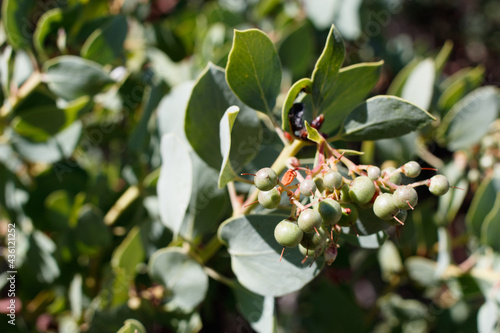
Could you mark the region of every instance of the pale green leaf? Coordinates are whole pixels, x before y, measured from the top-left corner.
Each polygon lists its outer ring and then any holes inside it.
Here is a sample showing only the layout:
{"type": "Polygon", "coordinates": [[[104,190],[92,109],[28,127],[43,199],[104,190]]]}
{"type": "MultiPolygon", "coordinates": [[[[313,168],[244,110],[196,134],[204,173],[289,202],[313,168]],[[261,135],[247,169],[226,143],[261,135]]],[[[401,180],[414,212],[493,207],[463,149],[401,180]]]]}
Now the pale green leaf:
{"type": "Polygon", "coordinates": [[[434,89],[435,74],[436,72],[434,62],[432,59],[428,58],[419,63],[413,70],[406,80],[401,93],[402,98],[418,106],[425,110],[429,109],[434,89]]]}
{"type": "Polygon", "coordinates": [[[172,134],[166,134],[162,137],[161,144],[162,165],[157,185],[157,193],[160,204],[160,215],[162,223],[173,232],[175,236],[179,233],[191,196],[192,182],[192,164],[188,148],[184,142],[172,134]]]}
{"type": "Polygon", "coordinates": [[[374,140],[400,136],[419,129],[431,123],[435,119],[428,112],[409,102],[394,96],[376,96],[369,99],[365,102],[359,105],[349,114],[344,123],[341,135],[342,140],[353,140],[357,141],[368,140],[374,140]]]}
{"type": "Polygon", "coordinates": [[[219,238],[227,245],[231,260],[231,266],[239,282],[244,286],[255,293],[265,296],[281,296],[298,290],[319,274],[324,262],[320,257],[310,266],[310,261],[302,264],[303,256],[297,248],[286,248],[281,263],[279,260],[283,247],[277,243],[274,237],[275,226],[287,216],[273,215],[246,215],[232,218],[223,223],[219,229],[219,238]]]}
{"type": "Polygon", "coordinates": [[[190,312],[204,300],[208,289],[208,277],[200,264],[186,254],[179,248],[167,248],[159,250],[152,255],[148,265],[148,270],[149,274],[153,280],[162,284],[166,289],[167,297],[165,307],[167,311],[179,310],[183,312],[190,312]]]}
{"type": "Polygon", "coordinates": [[[222,165],[220,170],[218,183],[218,187],[221,188],[225,187],[227,183],[231,181],[235,178],[236,174],[231,164],[230,158],[231,144],[231,136],[234,123],[239,112],[239,108],[236,106],[232,106],[227,109],[220,122],[220,135],[221,153],[223,157],[222,165]]]}

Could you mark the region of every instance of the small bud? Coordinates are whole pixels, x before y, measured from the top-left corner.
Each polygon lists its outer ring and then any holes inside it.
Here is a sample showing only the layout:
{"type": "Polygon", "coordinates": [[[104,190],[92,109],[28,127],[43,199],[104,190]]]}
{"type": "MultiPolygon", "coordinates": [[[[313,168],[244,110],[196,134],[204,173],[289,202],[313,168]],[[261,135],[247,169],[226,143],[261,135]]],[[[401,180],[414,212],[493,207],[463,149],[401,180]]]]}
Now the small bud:
{"type": "Polygon", "coordinates": [[[337,256],[338,252],[337,246],[335,244],[334,246],[328,247],[324,252],[324,256],[326,264],[330,266],[335,260],[337,256]]]}

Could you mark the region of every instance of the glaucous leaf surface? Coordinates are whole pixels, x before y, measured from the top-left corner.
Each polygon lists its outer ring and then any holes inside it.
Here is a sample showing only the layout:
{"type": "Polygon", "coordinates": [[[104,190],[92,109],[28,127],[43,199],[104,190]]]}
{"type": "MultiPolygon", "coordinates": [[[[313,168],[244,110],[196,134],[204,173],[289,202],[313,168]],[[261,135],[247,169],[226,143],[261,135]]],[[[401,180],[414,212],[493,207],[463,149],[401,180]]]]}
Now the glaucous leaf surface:
{"type": "Polygon", "coordinates": [[[237,282],[235,282],[231,287],[236,299],[236,306],[240,312],[250,324],[255,331],[260,332],[275,332],[277,323],[276,324],[275,309],[275,299],[271,296],[264,296],[253,293],[237,282]]]}
{"type": "Polygon", "coordinates": [[[44,142],[33,142],[18,135],[17,134],[13,135],[13,145],[18,153],[25,159],[29,161],[36,162],[54,163],[65,158],[69,158],[72,154],[78,143],[82,133],[82,123],[79,121],[75,121],[65,129],[50,138],[44,142]]]}
{"type": "Polygon", "coordinates": [[[438,130],[438,134],[447,145],[448,149],[453,151],[467,148],[476,143],[488,132],[488,126],[498,117],[499,101],[499,91],[496,87],[490,86],[486,86],[476,89],[467,95],[456,104],[452,108],[443,119],[438,130]]]}
{"type": "Polygon", "coordinates": [[[418,106],[425,110],[429,109],[432,99],[434,88],[434,84],[436,72],[434,61],[430,58],[428,58],[419,63],[413,70],[406,80],[401,93],[402,98],[418,106]]]}
{"type": "Polygon", "coordinates": [[[162,284],[167,290],[166,309],[171,311],[174,310],[179,310],[183,312],[190,312],[203,301],[208,289],[208,277],[204,271],[202,266],[190,257],[179,248],[163,248],[154,253],[150,259],[148,266],[148,272],[152,279],[162,284]]]}
{"type": "Polygon", "coordinates": [[[98,63],[75,56],[71,56],[62,56],[51,59],[44,63],[43,70],[45,73],[43,80],[56,95],[67,100],[72,100],[82,96],[88,95],[92,96],[103,91],[103,89],[114,82],[98,63]]]}
{"type": "Polygon", "coordinates": [[[303,256],[297,248],[286,248],[281,263],[279,260],[283,247],[277,243],[274,237],[275,226],[287,216],[277,215],[246,215],[232,218],[224,222],[219,229],[219,239],[228,246],[228,251],[231,257],[231,266],[239,282],[248,289],[260,295],[278,297],[300,289],[320,273],[324,262],[319,257],[309,268],[310,262],[302,264],[303,256]]]}
{"type": "Polygon", "coordinates": [[[166,134],[162,136],[161,147],[162,164],[159,178],[157,184],[157,192],[160,210],[159,211],[162,223],[173,232],[175,236],[179,233],[191,196],[192,182],[192,165],[189,150],[185,143],[173,134],[166,134]]]}
{"type": "Polygon", "coordinates": [[[360,140],[374,140],[400,136],[416,130],[431,123],[434,119],[428,112],[413,104],[400,98],[393,96],[376,96],[369,99],[365,102],[359,105],[349,114],[344,123],[340,135],[343,140],[362,141],[360,140]]]}

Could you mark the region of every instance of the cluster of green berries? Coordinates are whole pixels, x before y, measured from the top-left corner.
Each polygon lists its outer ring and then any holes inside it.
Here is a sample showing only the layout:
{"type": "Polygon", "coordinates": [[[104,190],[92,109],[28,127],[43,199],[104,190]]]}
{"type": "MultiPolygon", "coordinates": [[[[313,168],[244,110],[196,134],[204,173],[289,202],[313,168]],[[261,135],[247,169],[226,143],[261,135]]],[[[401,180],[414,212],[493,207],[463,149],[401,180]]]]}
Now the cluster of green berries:
{"type": "Polygon", "coordinates": [[[319,164],[312,170],[300,167],[295,160],[296,166],[288,170],[281,179],[272,168],[262,168],[254,175],[254,184],[260,191],[258,195],[258,203],[269,210],[280,206],[282,193],[286,193],[292,206],[290,217],[279,222],[273,234],[277,242],[284,247],[298,247],[305,258],[312,257],[316,258],[323,253],[327,264],[331,264],[337,256],[337,239],[343,227],[352,227],[354,231],[359,209],[372,209],[375,216],[395,226],[403,225],[407,217],[408,210],[414,209],[418,202],[418,194],[414,187],[423,185],[427,186],[432,194],[439,196],[444,195],[450,188],[447,178],[442,175],[437,175],[425,180],[403,186],[403,175],[409,178],[415,178],[420,175],[422,168],[417,162],[411,161],[398,168],[392,167],[381,169],[376,166],[356,165],[342,156],[319,164]],[[348,176],[341,173],[336,164],[340,161],[345,163],[349,171],[348,176]],[[305,171],[306,177],[301,176],[298,171],[305,171]],[[292,181],[298,178],[298,182],[292,181]]]}

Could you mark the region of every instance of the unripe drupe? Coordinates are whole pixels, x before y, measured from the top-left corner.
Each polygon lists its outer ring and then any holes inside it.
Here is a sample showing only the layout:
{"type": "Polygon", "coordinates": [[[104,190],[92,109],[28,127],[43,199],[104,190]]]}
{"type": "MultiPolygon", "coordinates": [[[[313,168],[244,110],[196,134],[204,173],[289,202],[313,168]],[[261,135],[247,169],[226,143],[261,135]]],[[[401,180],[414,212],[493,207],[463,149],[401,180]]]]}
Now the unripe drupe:
{"type": "Polygon", "coordinates": [[[376,189],[374,184],[372,180],[366,176],[358,176],[351,182],[349,192],[350,198],[354,201],[360,204],[365,204],[371,201],[375,193],[376,189]]]}
{"type": "Polygon", "coordinates": [[[393,200],[396,207],[400,209],[407,210],[414,208],[418,201],[418,195],[416,191],[413,187],[409,186],[400,186],[393,192],[393,200]]]}
{"type": "Polygon", "coordinates": [[[338,222],[338,225],[345,227],[351,226],[351,225],[355,224],[358,218],[358,211],[357,207],[353,204],[349,203],[343,203],[342,205],[341,203],[342,210],[342,214],[341,218],[338,222]]]}
{"type": "Polygon", "coordinates": [[[442,175],[434,175],[429,181],[429,191],[433,194],[437,196],[441,196],[447,193],[449,189],[449,183],[446,177],[442,175]]]}
{"type": "Polygon", "coordinates": [[[328,190],[333,191],[341,187],[343,183],[342,175],[337,171],[331,171],[327,172],[323,177],[323,181],[324,185],[328,190]]]}
{"type": "Polygon", "coordinates": [[[301,241],[303,237],[303,231],[299,227],[296,222],[289,220],[285,219],[278,223],[275,228],[274,232],[274,236],[277,242],[281,245],[285,247],[294,247],[298,245],[301,241]]]}
{"type": "Polygon", "coordinates": [[[278,177],[274,170],[270,168],[261,168],[256,174],[254,178],[254,183],[257,188],[262,191],[268,191],[270,190],[277,185],[278,181],[278,177]]]}
{"type": "Polygon", "coordinates": [[[311,233],[316,232],[317,228],[318,230],[322,224],[323,221],[319,212],[315,209],[308,208],[301,212],[298,219],[298,226],[299,226],[301,230],[307,233],[311,233]]]}
{"type": "Polygon", "coordinates": [[[403,165],[403,167],[401,168],[405,176],[412,178],[418,177],[420,174],[421,170],[421,166],[415,161],[410,161],[403,165]]]}
{"type": "Polygon", "coordinates": [[[318,203],[317,208],[323,220],[323,225],[327,226],[335,224],[339,221],[342,216],[342,209],[340,204],[336,201],[331,198],[327,198],[318,203]]]}
{"type": "Polygon", "coordinates": [[[281,196],[277,188],[272,188],[271,190],[267,191],[260,191],[258,195],[258,200],[261,205],[265,208],[269,209],[273,209],[277,207],[279,205],[281,198],[281,196]]]}
{"type": "Polygon", "coordinates": [[[304,179],[300,184],[300,193],[305,196],[309,196],[314,195],[314,194],[316,190],[316,186],[315,182],[311,179],[304,179]]]}
{"type": "Polygon", "coordinates": [[[383,193],[376,198],[373,207],[373,211],[375,215],[381,219],[385,220],[389,220],[393,218],[397,214],[399,210],[396,206],[393,201],[392,194],[387,193],[383,193]]]}

